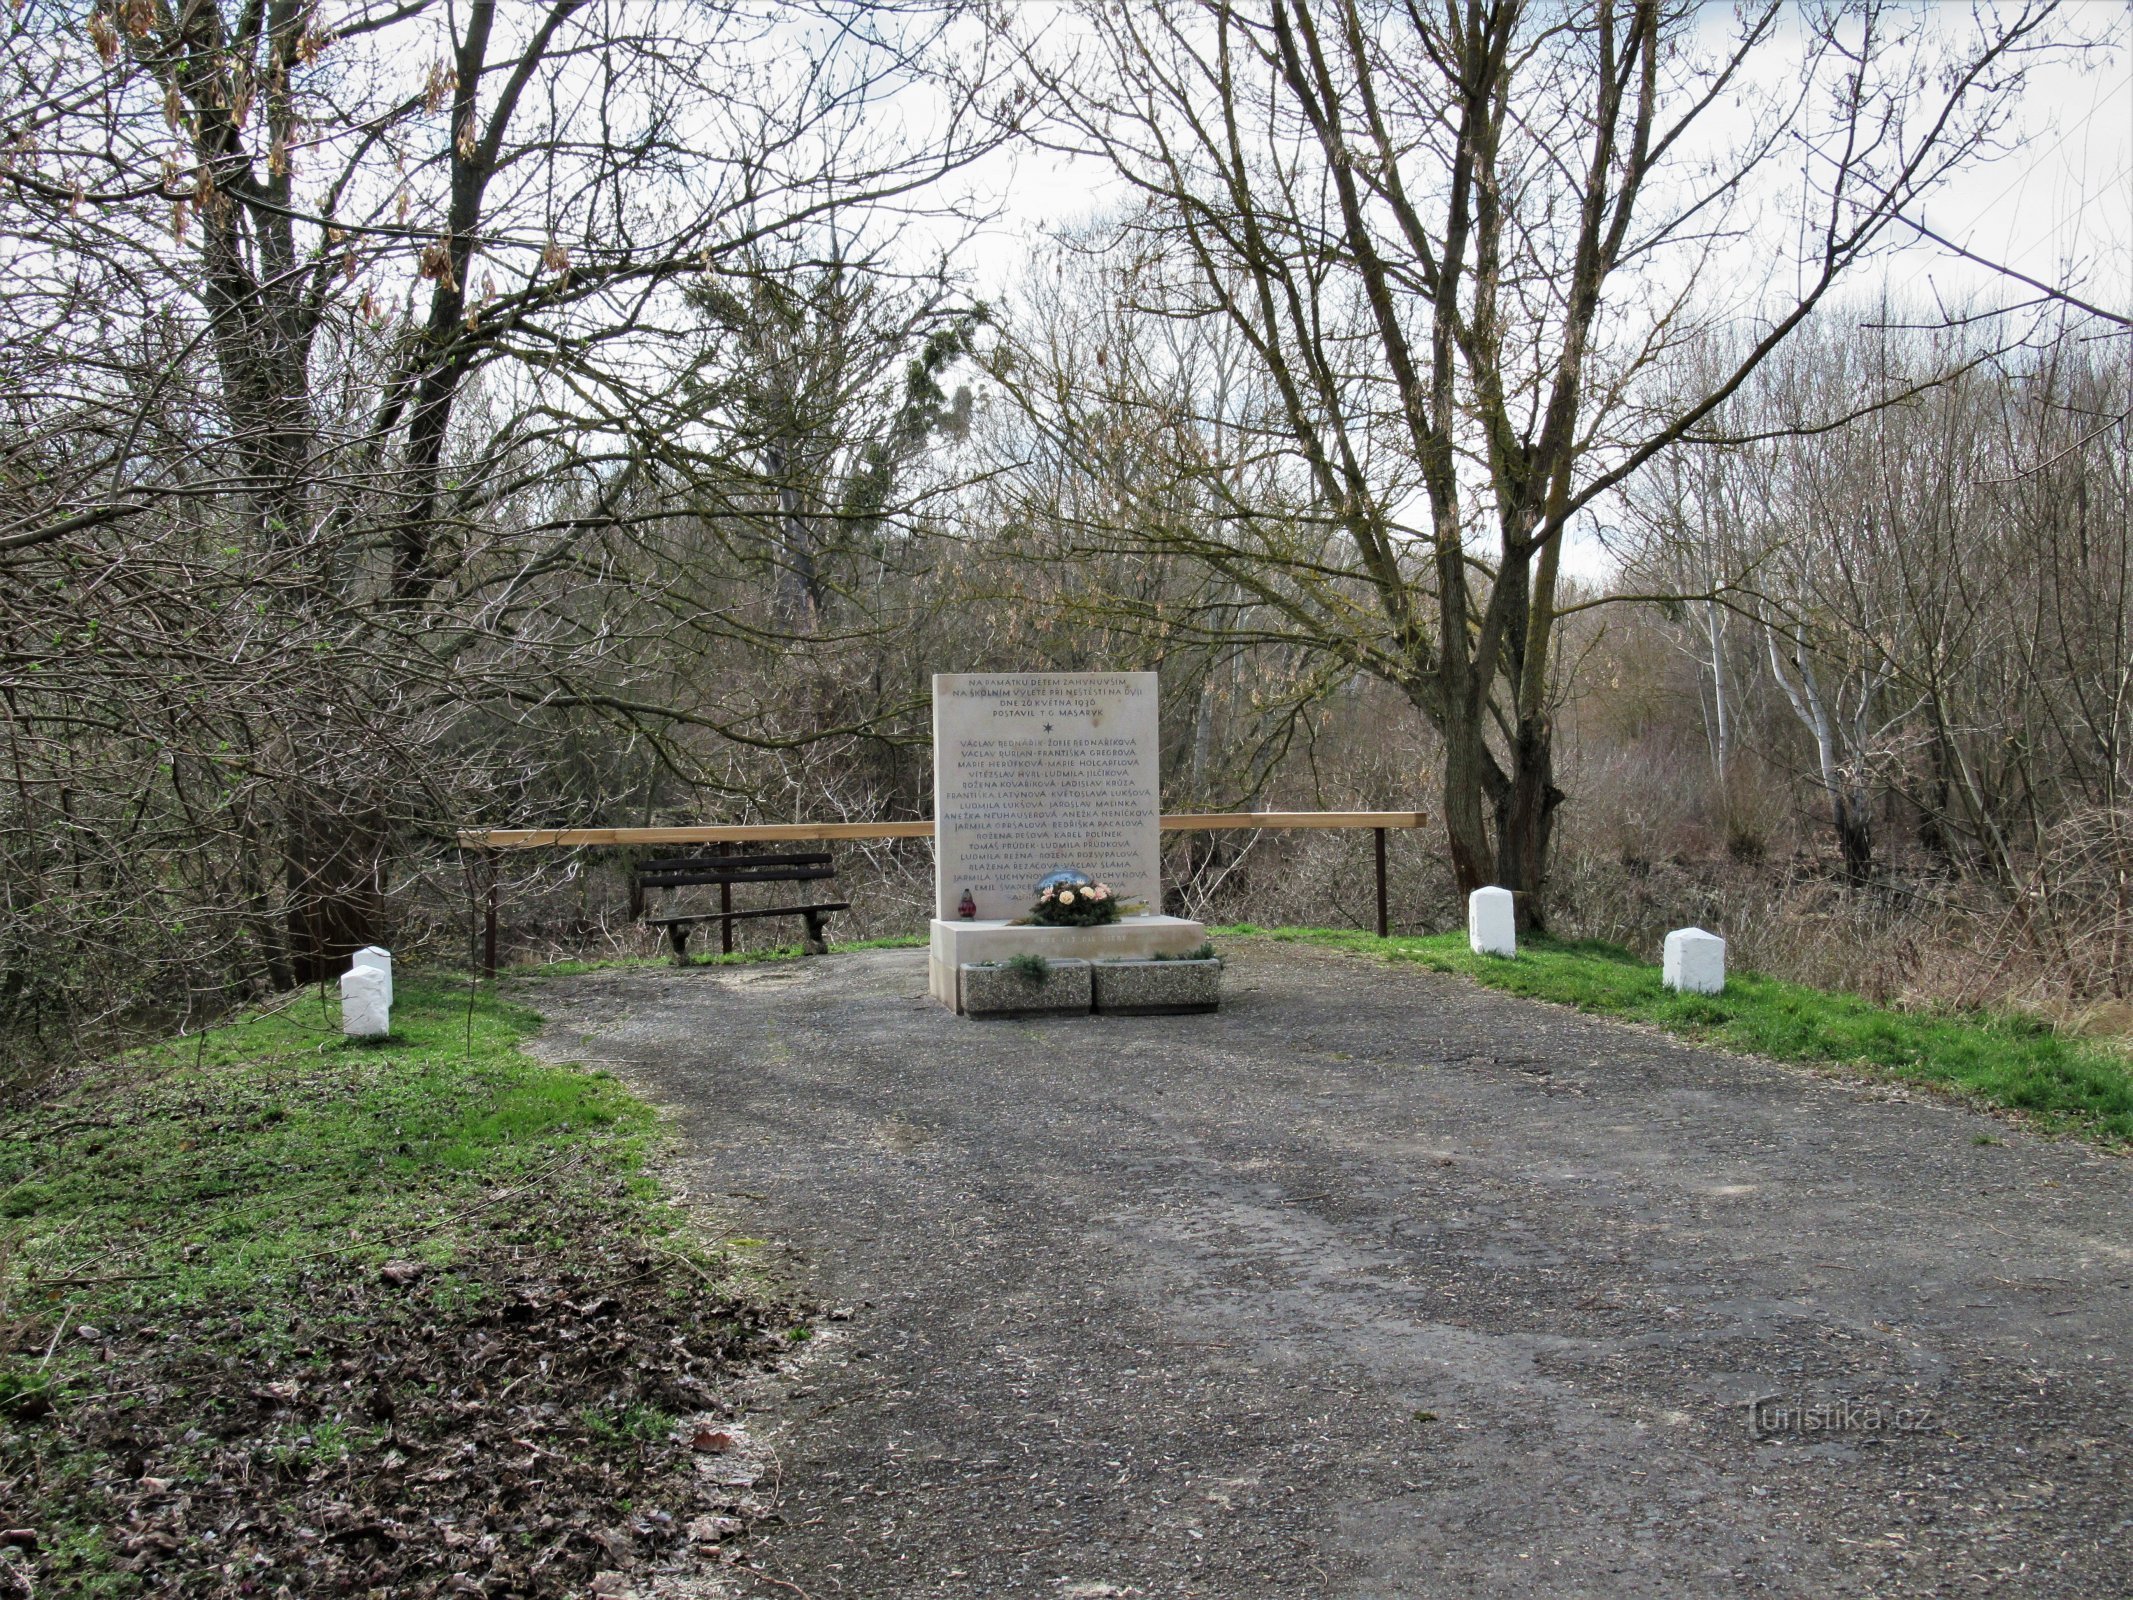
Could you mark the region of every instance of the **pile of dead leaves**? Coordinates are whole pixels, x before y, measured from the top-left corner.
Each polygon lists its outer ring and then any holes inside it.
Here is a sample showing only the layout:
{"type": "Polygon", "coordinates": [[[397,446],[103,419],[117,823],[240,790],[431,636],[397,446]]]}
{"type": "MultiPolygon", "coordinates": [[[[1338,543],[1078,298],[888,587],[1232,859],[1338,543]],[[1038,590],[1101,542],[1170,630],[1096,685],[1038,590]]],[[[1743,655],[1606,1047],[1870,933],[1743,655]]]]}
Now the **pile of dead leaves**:
{"type": "Polygon", "coordinates": [[[796,1334],[795,1310],[727,1294],[692,1259],[609,1229],[599,1207],[588,1207],[581,1230],[546,1207],[539,1251],[514,1242],[508,1222],[495,1221],[443,1271],[408,1261],[330,1265],[254,1304],[221,1303],[162,1324],[70,1330],[100,1346],[102,1358],[52,1399],[0,1418],[0,1478],[21,1503],[0,1514],[0,1595],[68,1592],[96,1573],[147,1592],[192,1595],[584,1595],[592,1575],[672,1555],[685,1541],[739,1532],[760,1509],[728,1472],[700,1470],[735,1437],[718,1423],[737,1373],[773,1358],[796,1334]],[[556,1249],[558,1234],[585,1242],[556,1249]]]}

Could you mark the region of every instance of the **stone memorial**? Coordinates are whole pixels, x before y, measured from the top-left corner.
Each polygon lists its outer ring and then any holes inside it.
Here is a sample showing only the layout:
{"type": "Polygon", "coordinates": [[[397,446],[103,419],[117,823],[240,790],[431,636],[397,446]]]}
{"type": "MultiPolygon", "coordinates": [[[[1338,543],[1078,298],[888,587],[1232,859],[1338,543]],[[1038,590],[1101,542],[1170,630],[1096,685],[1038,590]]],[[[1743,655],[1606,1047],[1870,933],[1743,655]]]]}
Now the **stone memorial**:
{"type": "Polygon", "coordinates": [[[342,1032],[348,1037],[362,1039],[381,1038],[390,1034],[390,995],[387,976],[373,967],[356,966],[340,978],[342,1032]]]}
{"type": "Polygon", "coordinates": [[[1111,960],[1186,955],[1206,942],[1202,924],[1160,914],[1160,775],[1156,676],[1153,672],[942,674],[934,677],[936,909],[931,928],[929,983],[935,998],[961,1012],[961,969],[1033,954],[1051,960],[1111,960]],[[1115,923],[1083,927],[1037,926],[1028,922],[1040,879],[1064,869],[1082,872],[1134,909],[1115,923]]]}
{"type": "Polygon", "coordinates": [[[1669,932],[1663,943],[1662,979],[1664,987],[1679,992],[1714,995],[1722,992],[1725,986],[1725,939],[1695,926],[1669,932]]]}
{"type": "Polygon", "coordinates": [[[1469,932],[1470,946],[1474,953],[1516,958],[1515,900],[1511,891],[1497,886],[1490,886],[1474,890],[1469,897],[1469,932]]]}

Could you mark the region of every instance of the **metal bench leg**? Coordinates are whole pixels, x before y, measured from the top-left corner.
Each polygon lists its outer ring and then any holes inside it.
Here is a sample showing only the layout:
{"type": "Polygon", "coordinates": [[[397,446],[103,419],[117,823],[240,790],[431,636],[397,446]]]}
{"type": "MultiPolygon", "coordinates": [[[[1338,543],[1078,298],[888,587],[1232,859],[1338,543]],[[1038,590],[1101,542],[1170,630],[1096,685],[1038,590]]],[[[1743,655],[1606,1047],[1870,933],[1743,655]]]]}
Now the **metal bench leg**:
{"type": "Polygon", "coordinates": [[[827,955],[827,946],[823,933],[819,914],[809,913],[804,915],[805,924],[804,949],[810,955],[827,955]]]}
{"type": "Polygon", "coordinates": [[[666,928],[674,965],[686,965],[687,955],[688,927],[683,924],[671,924],[666,928]]]}

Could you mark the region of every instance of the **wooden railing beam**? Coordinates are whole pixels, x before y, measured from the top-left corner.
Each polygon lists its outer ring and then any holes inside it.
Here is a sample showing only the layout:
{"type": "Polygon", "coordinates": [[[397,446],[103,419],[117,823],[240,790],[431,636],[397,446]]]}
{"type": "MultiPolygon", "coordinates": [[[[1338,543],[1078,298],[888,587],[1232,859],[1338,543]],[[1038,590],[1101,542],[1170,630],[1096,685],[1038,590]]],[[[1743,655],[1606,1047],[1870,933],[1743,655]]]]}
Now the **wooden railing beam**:
{"type": "MultiPolygon", "coordinates": [[[[933,821],[703,825],[663,827],[529,829],[470,829],[459,832],[459,843],[468,849],[498,850],[825,841],[863,841],[934,837],[933,821]]],[[[1414,829],[1428,824],[1423,812],[1355,811],[1351,812],[1254,812],[1167,814],[1160,819],[1164,832],[1267,830],[1414,829]]]]}
{"type": "MultiPolygon", "coordinates": [[[[932,838],[936,827],[932,821],[816,823],[611,828],[510,829],[465,829],[457,835],[461,847],[477,852],[488,873],[483,935],[483,966],[493,980],[498,960],[498,860],[493,852],[554,848],[601,848],[797,842],[862,841],[932,838]]],[[[1367,829],[1373,831],[1377,934],[1384,938],[1388,932],[1386,845],[1388,829],[1421,829],[1428,821],[1426,813],[1378,811],[1322,812],[1264,812],[1166,814],[1160,818],[1163,832],[1367,829]]],[[[722,922],[722,949],[731,953],[732,922],[722,922]]],[[[731,911],[731,887],[723,887],[721,911],[731,911]]]]}

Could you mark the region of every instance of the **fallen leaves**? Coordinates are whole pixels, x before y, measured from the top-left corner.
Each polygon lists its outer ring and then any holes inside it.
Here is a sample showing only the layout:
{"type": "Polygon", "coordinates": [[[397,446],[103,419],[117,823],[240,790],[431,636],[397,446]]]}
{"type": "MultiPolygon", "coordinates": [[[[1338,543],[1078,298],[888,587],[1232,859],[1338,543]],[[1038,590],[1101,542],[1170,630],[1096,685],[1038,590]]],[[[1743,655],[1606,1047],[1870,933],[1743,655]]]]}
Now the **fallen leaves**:
{"type": "MultiPolygon", "coordinates": [[[[224,1302],[178,1331],[110,1325],[97,1333],[129,1373],[106,1394],[58,1400],[50,1416],[26,1417],[18,1395],[2,1468],[38,1504],[68,1497],[68,1520],[103,1526],[113,1564],[149,1590],[196,1596],[387,1592],[395,1596],[584,1597],[600,1575],[739,1536],[765,1511],[746,1494],[759,1472],[746,1431],[728,1418],[722,1396],[738,1370],[778,1354],[793,1313],[725,1297],[680,1261],[619,1234],[597,1205],[571,1216],[543,1196],[535,1249],[526,1247],[528,1218],[497,1215],[448,1268],[395,1259],[366,1269],[329,1262],[280,1299],[249,1306],[224,1302]]],[[[85,1574],[58,1570],[49,1539],[0,1530],[1,1568],[28,1560],[38,1593],[65,1592],[85,1574]]]]}

